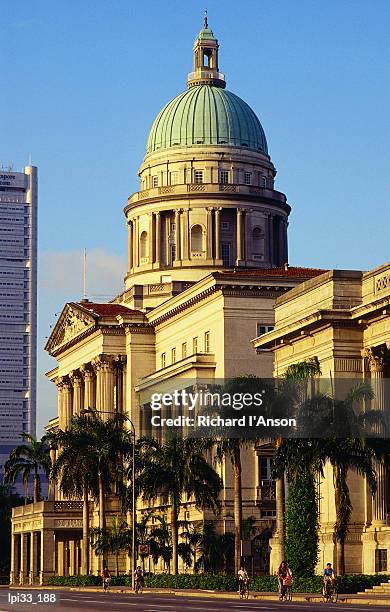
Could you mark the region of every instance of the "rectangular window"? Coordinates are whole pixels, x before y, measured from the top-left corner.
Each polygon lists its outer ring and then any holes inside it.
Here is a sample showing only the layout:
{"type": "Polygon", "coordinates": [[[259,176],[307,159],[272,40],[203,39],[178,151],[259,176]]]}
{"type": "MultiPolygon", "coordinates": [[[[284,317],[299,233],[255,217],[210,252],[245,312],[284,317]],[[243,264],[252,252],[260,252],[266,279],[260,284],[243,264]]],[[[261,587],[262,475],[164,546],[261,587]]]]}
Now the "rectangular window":
{"type": "Polygon", "coordinates": [[[171,351],[171,363],[174,364],[176,363],[176,348],[172,348],[171,351]]]}
{"type": "Polygon", "coordinates": [[[229,182],[229,172],[226,170],[221,170],[220,173],[220,183],[223,184],[228,184],[229,182]]]}
{"type": "Polygon", "coordinates": [[[271,480],[272,457],[259,457],[259,477],[260,483],[263,481],[271,480]]]}
{"type": "Polygon", "coordinates": [[[198,351],[198,337],[194,337],[193,340],[193,354],[196,354],[198,351]]]}
{"type": "Polygon", "coordinates": [[[203,182],[203,171],[199,170],[195,170],[194,173],[194,183],[197,184],[202,184],[203,182]]]}
{"type": "Polygon", "coordinates": [[[185,342],[183,343],[182,344],[182,359],[186,358],[187,356],[187,343],[185,342]]]}
{"type": "Polygon", "coordinates": [[[375,572],[383,572],[387,571],[387,549],[379,549],[375,550],[375,572]]]}
{"type": "Polygon", "coordinates": [[[165,368],[166,366],[166,353],[162,353],[161,356],[161,368],[165,368]]]}
{"type": "Polygon", "coordinates": [[[170,185],[174,185],[178,184],[179,180],[179,174],[177,171],[174,171],[170,172],[170,185]]]}
{"type": "Polygon", "coordinates": [[[206,353],[209,353],[210,351],[210,333],[208,330],[204,335],[204,349],[206,353]]]}
{"type": "Polygon", "coordinates": [[[158,176],[152,176],[152,187],[154,188],[158,187],[158,176]]]}
{"type": "Polygon", "coordinates": [[[225,266],[229,266],[231,265],[231,261],[230,252],[231,251],[230,247],[230,243],[221,243],[221,252],[223,264],[225,266]]]}
{"type": "Polygon", "coordinates": [[[250,185],[251,183],[251,178],[252,176],[250,172],[244,172],[244,184],[246,185],[250,185]]]}
{"type": "Polygon", "coordinates": [[[260,336],[271,331],[273,331],[274,327],[275,326],[269,325],[265,325],[261,323],[258,323],[257,326],[257,336],[260,336]]]}

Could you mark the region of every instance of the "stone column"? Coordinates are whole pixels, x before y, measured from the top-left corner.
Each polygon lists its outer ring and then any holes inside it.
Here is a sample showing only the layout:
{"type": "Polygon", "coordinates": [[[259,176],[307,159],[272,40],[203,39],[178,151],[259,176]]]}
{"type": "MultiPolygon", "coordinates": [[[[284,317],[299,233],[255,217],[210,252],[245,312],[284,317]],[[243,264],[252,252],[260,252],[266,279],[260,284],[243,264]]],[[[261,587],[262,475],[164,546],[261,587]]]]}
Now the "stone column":
{"type": "Polygon", "coordinates": [[[63,540],[57,540],[57,571],[60,576],[66,575],[65,574],[65,544],[63,540]]]}
{"type": "Polygon", "coordinates": [[[189,218],[190,212],[190,208],[187,208],[183,217],[183,259],[189,260],[190,256],[190,233],[189,235],[190,222],[189,218]]]}
{"type": "Polygon", "coordinates": [[[73,402],[72,399],[72,391],[73,387],[71,382],[68,377],[63,377],[63,405],[64,419],[65,423],[64,424],[65,428],[69,428],[72,415],[73,402]]]}
{"type": "Polygon", "coordinates": [[[175,212],[175,237],[176,255],[175,259],[176,261],[180,261],[181,260],[181,256],[180,241],[181,243],[180,234],[180,211],[181,210],[177,209],[173,212],[175,212]]]}
{"type": "Polygon", "coordinates": [[[40,566],[41,570],[40,575],[40,585],[47,584],[48,578],[54,575],[55,554],[54,547],[55,540],[54,537],[54,529],[41,529],[41,557],[40,566]]]}
{"type": "Polygon", "coordinates": [[[69,376],[71,382],[73,387],[73,405],[72,414],[79,415],[81,410],[83,407],[83,380],[81,374],[78,370],[74,370],[69,376]]]}
{"type": "Polygon", "coordinates": [[[125,405],[124,400],[124,366],[126,362],[126,356],[120,356],[114,361],[115,373],[115,410],[118,412],[124,412],[125,405]]]}
{"type": "Polygon", "coordinates": [[[213,209],[212,207],[208,207],[206,208],[207,214],[206,237],[206,258],[208,259],[212,259],[213,257],[213,240],[212,213],[213,209]]]}
{"type": "Polygon", "coordinates": [[[217,261],[220,260],[221,256],[220,251],[220,213],[222,209],[221,207],[214,208],[215,212],[215,258],[217,261]]]}
{"type": "Polygon", "coordinates": [[[243,209],[237,207],[236,233],[236,242],[237,246],[236,249],[237,256],[236,265],[240,265],[241,262],[243,257],[242,232],[242,217],[243,209]]]}
{"type": "Polygon", "coordinates": [[[114,401],[114,379],[115,375],[113,363],[113,359],[111,356],[103,354],[93,360],[92,364],[95,370],[97,383],[96,388],[96,410],[102,412],[102,418],[107,421],[113,411],[114,401]]]}
{"type": "MultiPolygon", "coordinates": [[[[48,496],[49,501],[54,501],[56,497],[56,484],[54,480],[50,479],[49,483],[48,496]]],[[[50,456],[51,466],[53,466],[56,460],[56,448],[52,446],[50,448],[50,456]]]]}
{"type": "Polygon", "coordinates": [[[35,584],[38,574],[37,568],[38,564],[38,559],[37,555],[38,549],[38,541],[37,543],[39,532],[31,532],[30,541],[30,584],[33,585],[35,584]]]}
{"type": "Polygon", "coordinates": [[[155,216],[155,259],[156,267],[159,267],[161,254],[161,227],[160,213],[156,211],[155,216]]]}
{"type": "Polygon", "coordinates": [[[64,402],[64,394],[63,377],[59,377],[54,380],[57,387],[57,399],[59,423],[59,428],[64,431],[66,424],[66,416],[64,402]]]}
{"type": "Polygon", "coordinates": [[[149,237],[148,244],[148,262],[150,266],[153,262],[153,255],[155,239],[155,234],[153,226],[153,214],[151,211],[148,215],[148,239],[149,237]]]}
{"type": "MultiPolygon", "coordinates": [[[[373,408],[379,411],[384,411],[386,406],[385,389],[384,381],[385,373],[385,369],[389,362],[389,352],[385,344],[380,346],[368,348],[365,352],[365,356],[368,360],[371,376],[372,387],[374,395],[373,408]]],[[[372,525],[375,527],[381,527],[386,526],[386,521],[387,515],[390,511],[389,497],[388,476],[386,466],[379,462],[375,462],[375,468],[377,475],[377,491],[373,499],[372,506],[372,525]]]]}
{"type": "Polygon", "coordinates": [[[273,215],[269,214],[268,217],[268,255],[269,261],[272,265],[274,262],[274,253],[273,232],[273,215]]]}
{"type": "Polygon", "coordinates": [[[139,247],[138,226],[138,219],[137,217],[133,219],[133,243],[134,249],[133,264],[133,268],[138,267],[139,265],[139,247]]]}
{"type": "Polygon", "coordinates": [[[70,576],[75,576],[76,574],[76,567],[75,558],[76,550],[75,541],[73,537],[69,542],[70,560],[70,565],[69,572],[70,576]]]}
{"type": "Polygon", "coordinates": [[[15,585],[19,584],[19,573],[20,551],[20,538],[19,534],[12,534],[11,539],[11,563],[10,584],[15,585]]]}
{"type": "Polygon", "coordinates": [[[90,364],[84,364],[80,367],[80,371],[83,377],[84,381],[84,389],[83,408],[86,409],[90,408],[94,409],[96,405],[95,392],[95,377],[93,369],[90,364]]]}
{"type": "Polygon", "coordinates": [[[19,581],[21,585],[28,583],[27,566],[27,560],[28,552],[27,554],[28,538],[28,533],[21,533],[20,552],[20,574],[19,581]]]}
{"type": "Polygon", "coordinates": [[[128,232],[128,272],[129,270],[129,273],[133,266],[133,239],[132,235],[133,229],[131,220],[127,220],[128,232]]]}

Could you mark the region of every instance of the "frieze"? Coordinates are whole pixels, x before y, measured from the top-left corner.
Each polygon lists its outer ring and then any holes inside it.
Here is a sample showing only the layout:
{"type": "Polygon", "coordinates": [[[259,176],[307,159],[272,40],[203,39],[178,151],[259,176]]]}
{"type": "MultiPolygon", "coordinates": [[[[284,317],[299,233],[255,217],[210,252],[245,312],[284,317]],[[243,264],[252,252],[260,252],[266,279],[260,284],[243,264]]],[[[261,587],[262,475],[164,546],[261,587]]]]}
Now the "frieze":
{"type": "Polygon", "coordinates": [[[82,519],[56,519],[54,522],[54,528],[78,528],[82,529],[82,519]]]}

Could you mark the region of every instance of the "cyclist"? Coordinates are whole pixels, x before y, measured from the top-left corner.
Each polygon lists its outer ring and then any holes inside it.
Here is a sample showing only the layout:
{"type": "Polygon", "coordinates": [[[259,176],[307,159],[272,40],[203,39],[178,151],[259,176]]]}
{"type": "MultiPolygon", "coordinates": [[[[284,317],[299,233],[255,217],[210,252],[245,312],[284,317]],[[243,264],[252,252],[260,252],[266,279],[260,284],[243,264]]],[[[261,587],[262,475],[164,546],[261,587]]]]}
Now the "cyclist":
{"type": "Polygon", "coordinates": [[[104,592],[107,592],[110,586],[111,580],[111,576],[109,570],[107,566],[106,565],[103,569],[102,575],[103,587],[104,592]]]}
{"type": "Polygon", "coordinates": [[[327,588],[328,584],[329,584],[333,592],[333,589],[335,584],[336,578],[335,572],[333,568],[331,563],[327,563],[326,567],[323,570],[323,593],[325,596],[327,588]]]}
{"type": "Polygon", "coordinates": [[[249,582],[249,577],[246,570],[243,566],[241,566],[239,572],[238,570],[239,590],[240,595],[246,589],[249,582]]]}
{"type": "Polygon", "coordinates": [[[286,593],[287,588],[291,587],[292,583],[292,572],[288,565],[286,561],[282,561],[278,569],[277,578],[278,576],[278,581],[279,599],[283,599],[286,593]]]}
{"type": "Polygon", "coordinates": [[[143,571],[141,567],[142,566],[138,566],[135,571],[134,574],[134,582],[135,592],[138,593],[138,591],[143,589],[144,585],[144,578],[143,571]]]}

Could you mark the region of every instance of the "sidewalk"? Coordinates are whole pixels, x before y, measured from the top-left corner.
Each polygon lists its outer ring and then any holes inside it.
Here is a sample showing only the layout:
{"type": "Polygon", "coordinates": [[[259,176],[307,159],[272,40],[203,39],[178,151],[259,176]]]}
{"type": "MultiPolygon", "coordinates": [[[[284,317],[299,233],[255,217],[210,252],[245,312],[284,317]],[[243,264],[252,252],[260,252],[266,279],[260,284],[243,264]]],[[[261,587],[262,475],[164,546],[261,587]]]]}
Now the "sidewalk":
{"type": "MultiPolygon", "coordinates": [[[[214,597],[220,599],[224,599],[237,600],[238,594],[233,592],[202,590],[178,589],[146,588],[144,594],[163,594],[174,595],[180,597],[214,597]]],[[[339,594],[338,602],[346,604],[385,605],[390,606],[390,595],[382,594],[367,593],[363,594],[339,594]]],[[[47,586],[43,587],[39,586],[26,586],[20,587],[14,586],[9,588],[17,590],[30,590],[34,589],[47,591],[52,590],[78,592],[84,592],[97,593],[102,592],[102,587],[77,587],[47,586]]],[[[322,602],[322,595],[318,593],[297,593],[293,592],[293,601],[300,602],[322,602]]],[[[250,592],[249,599],[260,600],[277,601],[278,594],[274,592],[250,592]]],[[[111,593],[118,593],[134,594],[130,587],[122,586],[114,586],[109,589],[111,593]]]]}

